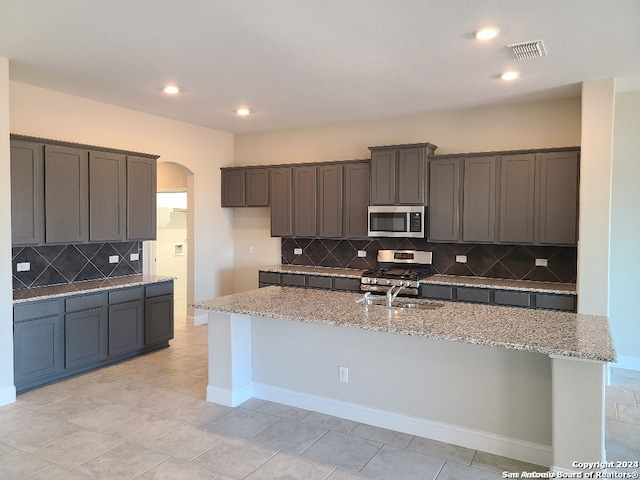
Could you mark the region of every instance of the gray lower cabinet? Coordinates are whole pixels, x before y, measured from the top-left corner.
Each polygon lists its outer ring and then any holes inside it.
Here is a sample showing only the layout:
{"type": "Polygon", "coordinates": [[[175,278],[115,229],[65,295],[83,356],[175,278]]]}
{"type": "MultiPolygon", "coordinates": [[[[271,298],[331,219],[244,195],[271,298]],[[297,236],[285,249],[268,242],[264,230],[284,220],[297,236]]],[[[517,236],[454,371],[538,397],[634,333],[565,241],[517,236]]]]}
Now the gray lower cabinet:
{"type": "Polygon", "coordinates": [[[126,235],[126,208],[127,196],[126,187],[127,183],[126,156],[122,154],[103,152],[89,151],[89,242],[125,241],[126,235]]]}
{"type": "Polygon", "coordinates": [[[16,388],[19,392],[87,370],[95,368],[168,345],[169,339],[173,338],[173,281],[167,281],[144,286],[116,289],[102,292],[71,296],[61,299],[20,303],[14,306],[14,374],[16,388]]]}
{"type": "Polygon", "coordinates": [[[161,343],[165,343],[174,337],[174,317],[173,294],[173,282],[164,282],[145,287],[145,332],[144,341],[146,346],[161,343]]]}
{"type": "Polygon", "coordinates": [[[126,197],[127,215],[127,240],[156,240],[156,197],[157,193],[156,168],[156,159],[128,156],[127,161],[127,193],[126,197]]]}
{"type": "Polygon", "coordinates": [[[259,287],[265,287],[273,285],[306,288],[324,289],[329,290],[360,292],[360,277],[347,277],[294,273],[284,273],[259,271],[258,275],[259,281],[259,287]]]}
{"type": "Polygon", "coordinates": [[[12,140],[10,152],[11,172],[11,211],[12,245],[16,246],[41,244],[44,240],[44,145],[40,143],[12,140]]]}
{"type": "Polygon", "coordinates": [[[15,383],[19,390],[22,385],[32,386],[34,379],[37,384],[39,378],[55,375],[64,371],[65,366],[64,362],[65,358],[64,319],[60,300],[36,302],[14,307],[14,375],[15,383]]]}
{"type": "Polygon", "coordinates": [[[45,205],[45,243],[81,243],[88,241],[88,150],[77,148],[54,145],[45,145],[44,179],[45,205]]]}

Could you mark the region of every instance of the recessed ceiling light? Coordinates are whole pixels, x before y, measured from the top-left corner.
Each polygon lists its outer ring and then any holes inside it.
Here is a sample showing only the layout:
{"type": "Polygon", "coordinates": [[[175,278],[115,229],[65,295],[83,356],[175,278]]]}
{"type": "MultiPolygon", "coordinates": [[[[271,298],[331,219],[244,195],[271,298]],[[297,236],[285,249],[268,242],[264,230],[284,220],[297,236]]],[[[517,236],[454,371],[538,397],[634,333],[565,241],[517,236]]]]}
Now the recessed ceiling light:
{"type": "Polygon", "coordinates": [[[169,85],[165,87],[164,87],[163,91],[167,94],[172,95],[178,94],[180,91],[179,87],[178,87],[174,85],[169,85]]]}
{"type": "Polygon", "coordinates": [[[238,108],[236,111],[237,114],[241,116],[245,116],[250,114],[251,112],[251,110],[247,108],[243,107],[244,108],[238,108]]]}
{"type": "Polygon", "coordinates": [[[499,33],[501,31],[497,28],[489,27],[491,28],[484,28],[479,30],[475,32],[475,35],[476,39],[481,40],[489,40],[495,38],[499,33]]]}
{"type": "Polygon", "coordinates": [[[517,79],[520,75],[520,73],[515,71],[508,71],[501,74],[501,79],[507,81],[509,81],[517,79]]]}

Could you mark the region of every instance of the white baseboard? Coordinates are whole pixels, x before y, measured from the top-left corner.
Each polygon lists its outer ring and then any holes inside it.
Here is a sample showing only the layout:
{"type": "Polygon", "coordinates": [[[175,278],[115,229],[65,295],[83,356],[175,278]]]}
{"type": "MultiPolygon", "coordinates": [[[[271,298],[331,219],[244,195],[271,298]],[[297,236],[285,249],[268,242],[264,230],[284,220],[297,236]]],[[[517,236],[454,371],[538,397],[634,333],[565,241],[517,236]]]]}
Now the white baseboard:
{"type": "Polygon", "coordinates": [[[228,389],[225,389],[208,385],[207,388],[207,393],[206,400],[209,402],[232,407],[235,407],[252,398],[253,398],[253,385],[249,384],[241,389],[233,391],[228,389]]]}
{"type": "Polygon", "coordinates": [[[197,326],[205,324],[208,322],[208,314],[206,313],[200,313],[202,314],[188,315],[187,314],[186,321],[186,325],[189,326],[197,326]]]}
{"type": "Polygon", "coordinates": [[[616,368],[633,370],[640,371],[640,358],[635,357],[619,356],[617,363],[610,363],[610,368],[616,368]]]}
{"type": "Polygon", "coordinates": [[[1,389],[0,390],[0,406],[6,405],[12,403],[16,401],[16,390],[14,385],[1,389]]]}
{"type": "MultiPolygon", "coordinates": [[[[552,461],[552,447],[495,434],[422,418],[413,417],[357,404],[352,404],[329,398],[297,392],[259,383],[253,383],[253,397],[276,402],[343,418],[379,427],[440,441],[540,465],[549,466],[552,461]]],[[[209,389],[206,400],[209,400],[209,389]]]]}

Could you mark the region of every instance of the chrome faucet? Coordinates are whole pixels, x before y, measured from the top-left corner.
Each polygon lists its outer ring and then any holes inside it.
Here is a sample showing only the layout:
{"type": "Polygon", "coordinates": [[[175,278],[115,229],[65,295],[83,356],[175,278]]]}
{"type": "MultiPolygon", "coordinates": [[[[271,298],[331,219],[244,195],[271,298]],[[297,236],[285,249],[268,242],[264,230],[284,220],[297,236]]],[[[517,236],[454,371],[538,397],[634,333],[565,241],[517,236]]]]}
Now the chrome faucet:
{"type": "Polygon", "coordinates": [[[399,285],[395,286],[391,286],[387,291],[386,295],[387,303],[387,307],[392,307],[392,304],[394,300],[400,292],[404,287],[404,285],[399,285]],[[394,291],[394,290],[397,286],[397,290],[394,291]]]}

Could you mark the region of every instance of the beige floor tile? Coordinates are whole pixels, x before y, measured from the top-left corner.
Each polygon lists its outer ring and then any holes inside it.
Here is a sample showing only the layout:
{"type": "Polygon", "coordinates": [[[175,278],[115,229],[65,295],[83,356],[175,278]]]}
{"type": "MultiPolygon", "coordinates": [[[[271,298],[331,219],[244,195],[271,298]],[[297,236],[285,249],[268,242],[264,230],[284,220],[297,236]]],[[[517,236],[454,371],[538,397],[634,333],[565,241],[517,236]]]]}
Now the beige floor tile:
{"type": "Polygon", "coordinates": [[[227,436],[247,439],[252,437],[280,419],[274,416],[242,408],[236,408],[236,409],[213,421],[203,426],[203,428],[214,433],[227,436]]]}
{"type": "Polygon", "coordinates": [[[82,395],[80,396],[75,396],[62,400],[58,402],[46,405],[38,410],[38,412],[58,418],[67,420],[76,417],[82,413],[88,412],[106,404],[111,403],[107,399],[100,396],[88,395],[82,395]]]}
{"type": "Polygon", "coordinates": [[[267,401],[255,409],[255,411],[293,420],[298,421],[308,415],[311,411],[274,402],[267,401]]]}
{"type": "Polygon", "coordinates": [[[332,472],[327,478],[326,480],[378,480],[380,479],[375,479],[358,472],[355,472],[343,469],[339,467],[332,472]]]}
{"type": "Polygon", "coordinates": [[[306,459],[300,457],[289,453],[278,453],[272,457],[256,470],[251,473],[246,479],[249,480],[262,480],[285,479],[323,480],[334,470],[333,466],[326,465],[306,459]]]}
{"type": "Polygon", "coordinates": [[[617,406],[615,402],[607,400],[605,403],[605,418],[607,419],[614,420],[618,420],[617,410],[617,406]]]}
{"type": "Polygon", "coordinates": [[[184,422],[172,418],[168,418],[164,416],[148,414],[145,414],[118,426],[107,432],[112,436],[128,442],[144,445],[184,425],[184,422]]]}
{"type": "Polygon", "coordinates": [[[33,475],[28,477],[28,480],[89,480],[93,477],[88,477],[80,474],[80,473],[61,467],[57,465],[52,465],[33,475]]]}
{"type": "Polygon", "coordinates": [[[351,435],[376,441],[403,448],[407,447],[413,438],[413,436],[411,435],[365,424],[359,424],[351,433],[351,435]]]}
{"type": "Polygon", "coordinates": [[[266,403],[268,403],[264,400],[263,400],[256,398],[251,398],[240,405],[241,408],[252,410],[255,410],[266,403]]]}
{"type": "Polygon", "coordinates": [[[184,425],[149,443],[145,446],[164,453],[187,461],[191,461],[211,448],[225,440],[225,438],[192,425],[184,425]]]}
{"type": "Polygon", "coordinates": [[[640,407],[633,406],[622,404],[617,404],[618,420],[622,422],[629,423],[640,424],[640,407]]]}
{"type": "Polygon", "coordinates": [[[329,431],[325,428],[312,425],[309,425],[283,418],[260,432],[251,438],[252,441],[269,447],[274,450],[281,450],[300,454],[303,452],[329,431]]]}
{"type": "Polygon", "coordinates": [[[159,452],[130,443],[119,446],[77,467],[73,470],[93,479],[116,480],[127,480],[132,479],[140,475],[158,465],[169,458],[168,456],[159,452]]]}
{"type": "Polygon", "coordinates": [[[145,412],[134,407],[117,404],[107,404],[69,419],[69,422],[78,425],[87,429],[95,430],[105,432],[134,419],[144,414],[145,412]]]}
{"type": "Polygon", "coordinates": [[[215,472],[205,468],[183,460],[175,458],[169,458],[164,462],[149,470],[142,475],[136,478],[136,480],[208,480],[219,479],[219,472],[215,472]]]}
{"type": "Polygon", "coordinates": [[[166,411],[166,415],[184,422],[196,425],[204,425],[209,423],[232,411],[234,408],[208,402],[202,399],[197,399],[173,409],[166,411]]]}
{"type": "Polygon", "coordinates": [[[55,419],[51,419],[20,430],[0,438],[2,443],[23,451],[32,453],[53,443],[76,434],[84,430],[82,427],[62,420],[55,419]]]}
{"type": "Polygon", "coordinates": [[[54,443],[33,453],[35,455],[50,462],[66,468],[73,468],[94,458],[122,444],[122,440],[110,435],[99,432],[87,431],[86,430],[77,434],[54,443]]]}
{"type": "Polygon", "coordinates": [[[48,467],[51,463],[28,453],[17,450],[12,451],[0,457],[0,479],[5,480],[16,480],[23,479],[48,467]]]}
{"type": "Polygon", "coordinates": [[[197,398],[193,396],[170,390],[158,388],[151,396],[143,397],[132,403],[132,405],[149,413],[157,413],[176,408],[191,402],[197,398]]]}
{"type": "Polygon", "coordinates": [[[350,433],[358,426],[358,422],[353,421],[337,417],[316,412],[312,412],[302,419],[301,422],[319,426],[342,433],[350,433]]]}
{"type": "Polygon", "coordinates": [[[20,430],[41,422],[51,419],[52,416],[40,411],[32,411],[18,407],[9,409],[0,413],[0,437],[20,430]]]}
{"type": "Polygon", "coordinates": [[[316,442],[303,453],[304,457],[336,466],[340,465],[350,470],[357,471],[361,470],[374,456],[382,446],[382,443],[361,438],[334,431],[330,431],[316,442]]]}
{"type": "Polygon", "coordinates": [[[9,446],[4,443],[3,442],[5,437],[1,438],[0,439],[0,456],[4,455],[14,450],[14,448],[9,446]]]}
{"type": "Polygon", "coordinates": [[[210,449],[206,452],[194,460],[193,463],[238,479],[243,479],[271,458],[276,452],[248,442],[239,440],[227,440],[210,449]]]}
{"type": "Polygon", "coordinates": [[[608,386],[606,389],[606,397],[607,401],[612,401],[616,403],[629,405],[636,406],[635,396],[633,390],[627,390],[619,388],[612,386],[608,386]]]}
{"type": "Polygon", "coordinates": [[[60,401],[69,398],[75,394],[71,389],[66,388],[64,384],[60,383],[50,385],[18,395],[15,404],[21,408],[34,409],[38,409],[46,405],[60,401]]]}
{"type": "Polygon", "coordinates": [[[434,480],[444,463],[443,459],[404,449],[395,447],[390,445],[384,445],[366,465],[362,470],[363,474],[372,476],[387,480],[434,480]]]}
{"type": "Polygon", "coordinates": [[[178,390],[180,393],[184,393],[190,395],[199,399],[205,400],[207,393],[208,381],[205,377],[205,379],[201,380],[200,381],[185,387],[178,390]]]}
{"type": "Polygon", "coordinates": [[[501,473],[485,470],[449,461],[447,461],[444,465],[435,480],[495,480],[500,478],[504,478],[501,473]]]}
{"type": "Polygon", "coordinates": [[[471,449],[442,442],[421,437],[414,437],[414,438],[407,447],[410,450],[425,454],[430,455],[463,464],[470,465],[472,461],[476,451],[471,449]]]}
{"type": "Polygon", "coordinates": [[[484,452],[477,451],[472,461],[471,466],[499,473],[506,471],[511,472],[533,471],[542,472],[548,472],[549,469],[546,467],[525,462],[484,452]]]}
{"type": "Polygon", "coordinates": [[[155,376],[149,383],[166,389],[179,390],[195,383],[203,381],[203,378],[189,373],[174,371],[176,370],[171,370],[170,372],[155,376]]]}

